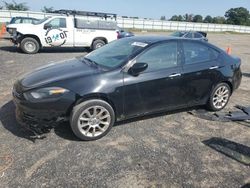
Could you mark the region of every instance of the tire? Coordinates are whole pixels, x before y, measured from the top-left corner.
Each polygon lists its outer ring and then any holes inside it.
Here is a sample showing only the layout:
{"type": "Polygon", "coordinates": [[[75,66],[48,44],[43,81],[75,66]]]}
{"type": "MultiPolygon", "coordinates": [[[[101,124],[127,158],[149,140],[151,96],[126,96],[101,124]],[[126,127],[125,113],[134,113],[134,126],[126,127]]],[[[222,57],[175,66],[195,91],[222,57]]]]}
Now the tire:
{"type": "Polygon", "coordinates": [[[228,104],[231,94],[231,90],[230,86],[226,83],[220,83],[214,88],[213,89],[210,95],[210,97],[207,106],[209,110],[215,111],[219,111],[226,107],[227,103],[228,104]]]}
{"type": "Polygon", "coordinates": [[[94,41],[92,45],[92,50],[95,50],[105,45],[106,43],[102,40],[98,39],[94,41]]]}
{"type": "Polygon", "coordinates": [[[110,104],[102,100],[95,99],[93,100],[89,100],[79,104],[74,107],[71,113],[70,122],[71,128],[75,135],[80,139],[86,141],[90,141],[99,139],[106,135],[111,129],[115,121],[115,114],[113,109],[110,104]],[[94,115],[94,108],[96,113],[95,117],[94,115]]]}
{"type": "Polygon", "coordinates": [[[20,47],[23,52],[27,54],[34,54],[38,52],[40,48],[40,46],[37,40],[33,38],[27,37],[28,38],[24,38],[21,42],[20,47]]]}

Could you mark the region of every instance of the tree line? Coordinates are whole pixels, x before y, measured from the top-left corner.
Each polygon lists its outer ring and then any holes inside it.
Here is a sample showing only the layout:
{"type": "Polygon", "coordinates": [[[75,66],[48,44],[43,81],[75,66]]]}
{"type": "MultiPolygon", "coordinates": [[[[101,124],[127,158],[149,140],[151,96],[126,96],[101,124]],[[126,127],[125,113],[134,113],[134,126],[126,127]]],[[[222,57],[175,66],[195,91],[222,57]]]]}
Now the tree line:
{"type": "MultiPolygon", "coordinates": [[[[169,21],[180,21],[191,22],[208,23],[223,24],[242,25],[250,26],[250,15],[249,10],[243,7],[239,7],[237,8],[232,8],[227,11],[226,11],[224,16],[219,16],[213,17],[209,15],[203,18],[203,16],[201,15],[186,14],[182,16],[183,15],[175,15],[170,18],[169,21]]],[[[160,20],[166,20],[166,18],[165,16],[161,16],[160,20]]]]}
{"type": "MultiPolygon", "coordinates": [[[[0,5],[0,9],[13,10],[22,11],[26,11],[30,10],[30,9],[27,4],[26,2],[21,3],[17,3],[17,2],[13,0],[13,1],[9,3],[10,2],[2,1],[3,5],[0,5]]],[[[52,7],[48,7],[44,6],[41,10],[43,12],[51,12],[55,9],[52,7]]]]}
{"type": "MultiPolygon", "coordinates": [[[[213,17],[209,15],[207,15],[204,19],[202,15],[187,14],[183,15],[175,15],[170,18],[169,21],[181,21],[190,22],[209,23],[224,24],[241,25],[245,25],[250,26],[250,14],[248,10],[246,8],[242,7],[237,7],[239,8],[232,8],[227,11],[226,11],[224,16],[219,16],[213,17]]],[[[29,8],[26,3],[18,3],[13,0],[13,1],[9,3],[5,1],[2,1],[3,5],[0,5],[0,9],[14,10],[25,11],[29,10],[29,8]]],[[[52,7],[48,7],[44,6],[41,10],[43,12],[51,12],[55,9],[52,7]]],[[[167,20],[165,16],[161,16],[160,20],[167,20]]],[[[133,18],[137,18],[139,17],[135,17],[133,18]]]]}

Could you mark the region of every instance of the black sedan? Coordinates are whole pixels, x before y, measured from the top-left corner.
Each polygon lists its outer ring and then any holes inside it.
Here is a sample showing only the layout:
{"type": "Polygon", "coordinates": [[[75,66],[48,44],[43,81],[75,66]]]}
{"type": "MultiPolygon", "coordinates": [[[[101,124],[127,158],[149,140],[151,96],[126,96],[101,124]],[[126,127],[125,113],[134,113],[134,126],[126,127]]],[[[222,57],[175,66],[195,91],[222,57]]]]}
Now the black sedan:
{"type": "Polygon", "coordinates": [[[241,59],[230,56],[220,49],[208,43],[192,40],[178,38],[148,37],[134,37],[126,38],[112,42],[84,57],[79,57],[73,60],[69,60],[62,63],[52,64],[34,71],[14,83],[13,93],[16,110],[17,119],[34,131],[38,132],[46,129],[48,125],[65,120],[69,120],[72,129],[76,136],[83,140],[96,140],[107,134],[115,122],[144,115],[170,110],[184,108],[197,105],[206,105],[210,110],[217,111],[223,109],[227,104],[233,91],[239,87],[242,75],[240,69],[241,59]]]}

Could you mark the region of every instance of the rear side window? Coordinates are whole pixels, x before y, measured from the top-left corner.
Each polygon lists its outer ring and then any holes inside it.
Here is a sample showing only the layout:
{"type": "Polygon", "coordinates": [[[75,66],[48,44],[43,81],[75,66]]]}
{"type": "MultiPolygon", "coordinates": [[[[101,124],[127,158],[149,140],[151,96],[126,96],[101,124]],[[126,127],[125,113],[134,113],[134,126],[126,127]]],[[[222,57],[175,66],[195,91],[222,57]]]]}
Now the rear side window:
{"type": "Polygon", "coordinates": [[[198,33],[194,33],[194,38],[202,38],[202,35],[198,33]]]}
{"type": "Polygon", "coordinates": [[[22,23],[32,23],[33,20],[31,19],[23,19],[22,23]]]}
{"type": "Polygon", "coordinates": [[[191,42],[183,42],[184,53],[185,59],[185,64],[194,64],[198,63],[205,62],[217,59],[220,53],[210,47],[207,46],[199,43],[191,42]]]}
{"type": "Polygon", "coordinates": [[[186,34],[185,37],[186,38],[193,38],[193,33],[190,32],[186,34]]]}

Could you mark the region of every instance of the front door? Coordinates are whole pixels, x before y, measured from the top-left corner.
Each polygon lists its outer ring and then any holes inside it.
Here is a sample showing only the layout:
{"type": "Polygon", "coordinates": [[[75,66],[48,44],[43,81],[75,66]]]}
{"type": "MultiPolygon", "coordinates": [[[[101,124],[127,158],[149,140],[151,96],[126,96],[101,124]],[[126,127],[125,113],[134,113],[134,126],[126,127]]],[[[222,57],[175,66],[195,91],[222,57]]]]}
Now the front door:
{"type": "Polygon", "coordinates": [[[74,36],[73,35],[73,21],[72,19],[72,23],[67,23],[67,19],[65,18],[55,18],[44,24],[43,33],[44,39],[43,43],[46,44],[43,46],[52,47],[72,47],[73,45],[74,36]],[[46,28],[46,26],[51,26],[48,28],[46,28]]]}
{"type": "Polygon", "coordinates": [[[148,63],[148,68],[138,76],[133,76],[127,73],[124,73],[124,113],[126,117],[131,117],[139,115],[182,106],[183,104],[182,96],[183,94],[181,87],[182,78],[181,71],[181,67],[179,62],[178,43],[175,41],[167,42],[155,45],[142,54],[137,57],[136,60],[137,63],[148,63]]]}

